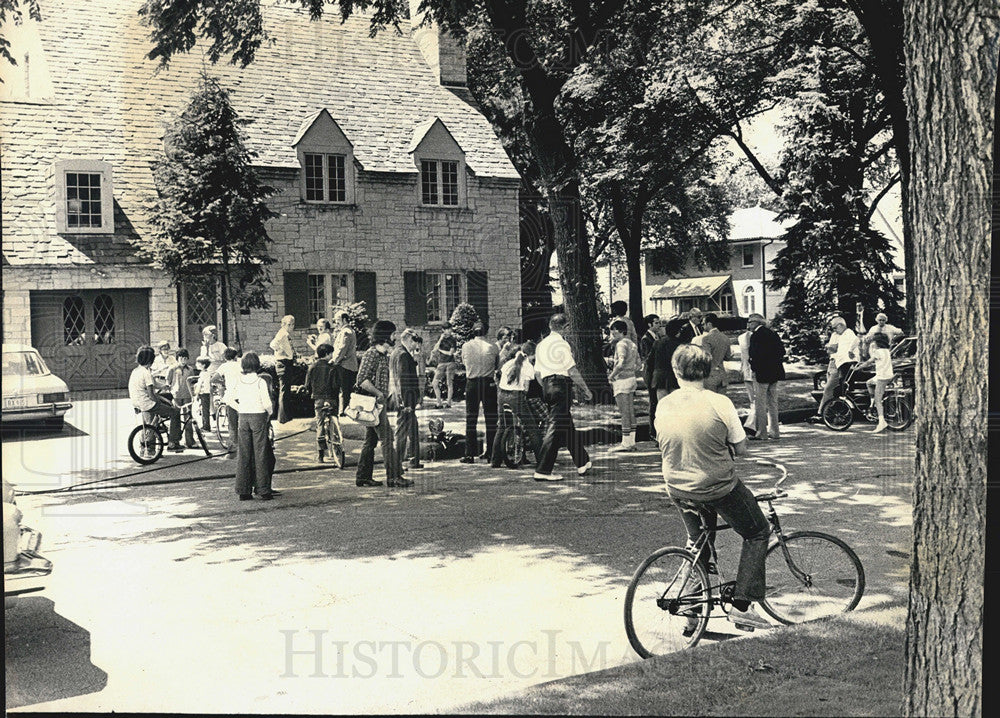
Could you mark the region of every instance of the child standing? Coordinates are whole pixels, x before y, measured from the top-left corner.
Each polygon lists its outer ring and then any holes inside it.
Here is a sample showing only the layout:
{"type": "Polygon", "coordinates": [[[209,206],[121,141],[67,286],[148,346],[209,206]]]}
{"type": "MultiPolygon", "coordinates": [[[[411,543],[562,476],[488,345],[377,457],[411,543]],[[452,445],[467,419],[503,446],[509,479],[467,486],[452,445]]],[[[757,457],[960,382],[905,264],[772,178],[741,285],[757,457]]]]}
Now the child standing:
{"type": "Polygon", "coordinates": [[[201,424],[203,431],[208,432],[211,427],[210,419],[211,415],[211,375],[209,371],[211,360],[205,356],[201,356],[196,359],[196,365],[198,369],[197,380],[194,390],[194,394],[201,411],[201,424]]]}
{"type": "Polygon", "coordinates": [[[877,426],[872,433],[879,433],[888,428],[884,418],[883,398],[886,386],[895,377],[889,348],[889,338],[887,334],[881,333],[872,335],[870,357],[875,365],[875,376],[867,381],[867,387],[876,408],[878,419],[877,426]]]}
{"type": "Polygon", "coordinates": [[[255,492],[261,500],[269,500],[280,493],[272,489],[272,471],[269,459],[270,447],[268,437],[268,430],[273,406],[267,382],[258,374],[261,365],[258,355],[248,351],[243,357],[241,363],[242,372],[233,390],[233,400],[240,413],[239,423],[236,480],[236,491],[240,500],[250,500],[255,492]]]}
{"type": "MultiPolygon", "coordinates": [[[[166,381],[173,398],[172,399],[173,406],[178,408],[192,402],[191,387],[187,380],[194,375],[194,369],[190,365],[189,351],[185,348],[179,348],[176,353],[176,363],[167,371],[166,381]]],[[[195,448],[191,423],[186,423],[184,431],[185,447],[190,448],[195,448]]]]}
{"type": "Polygon", "coordinates": [[[315,407],[317,447],[317,462],[323,463],[327,452],[326,437],[323,431],[322,411],[336,412],[335,401],[337,397],[335,382],[335,368],[328,362],[333,352],[333,346],[328,343],[320,343],[316,348],[317,359],[308,369],[305,380],[305,386],[313,398],[315,407]]]}
{"type": "Polygon", "coordinates": [[[236,441],[238,430],[239,414],[233,400],[233,391],[242,372],[241,366],[237,359],[238,353],[236,349],[227,347],[224,353],[224,360],[217,372],[210,378],[210,384],[216,387],[222,398],[219,407],[220,412],[225,411],[228,422],[228,429],[231,449],[227,455],[227,459],[235,459],[236,441]]]}
{"type": "Polygon", "coordinates": [[[613,362],[609,377],[615,400],[620,412],[622,424],[622,440],[620,445],[613,447],[611,451],[634,451],[636,446],[634,434],[636,423],[634,405],[634,394],[637,387],[636,374],[639,368],[639,358],[637,345],[628,337],[628,324],[620,319],[613,322],[610,327],[612,339],[614,343],[613,362]]]}

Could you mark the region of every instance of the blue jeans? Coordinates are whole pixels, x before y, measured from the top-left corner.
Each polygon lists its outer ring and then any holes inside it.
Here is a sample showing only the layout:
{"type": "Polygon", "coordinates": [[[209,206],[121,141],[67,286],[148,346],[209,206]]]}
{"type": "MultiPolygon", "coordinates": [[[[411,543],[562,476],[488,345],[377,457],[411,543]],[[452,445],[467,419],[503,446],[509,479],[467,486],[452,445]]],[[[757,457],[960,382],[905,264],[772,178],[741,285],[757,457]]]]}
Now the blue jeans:
{"type": "MultiPolygon", "coordinates": [[[[733,597],[738,600],[757,601],[765,597],[765,559],[771,527],[750,490],[737,479],[736,487],[724,497],[710,501],[695,501],[684,499],[672,499],[680,510],[690,541],[694,542],[702,532],[702,518],[711,532],[710,539],[713,544],[718,515],[722,516],[743,539],[741,554],[733,597]]],[[[707,568],[709,552],[703,550],[698,559],[702,566],[707,568]]]]}

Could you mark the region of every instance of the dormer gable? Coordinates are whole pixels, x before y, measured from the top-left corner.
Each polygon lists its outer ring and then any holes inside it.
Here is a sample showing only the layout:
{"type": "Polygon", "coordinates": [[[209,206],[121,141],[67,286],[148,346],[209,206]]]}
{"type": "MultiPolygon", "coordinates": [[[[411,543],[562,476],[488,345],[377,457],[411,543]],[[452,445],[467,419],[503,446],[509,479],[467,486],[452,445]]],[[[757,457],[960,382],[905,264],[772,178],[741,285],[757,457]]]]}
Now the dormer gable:
{"type": "Polygon", "coordinates": [[[449,159],[457,159],[461,158],[464,164],[465,153],[453,135],[442,120],[437,117],[433,117],[414,128],[408,152],[418,157],[431,157],[449,159]]]}
{"type": "Polygon", "coordinates": [[[300,168],[302,199],[307,202],[321,204],[355,204],[356,161],[353,144],[327,109],[322,108],[305,119],[301,124],[291,144],[296,150],[300,168]]]}
{"type": "Polygon", "coordinates": [[[430,207],[462,208],[467,206],[467,168],[464,151],[442,120],[436,116],[414,127],[408,151],[414,158],[414,164],[418,172],[418,201],[420,205],[430,207]]]}

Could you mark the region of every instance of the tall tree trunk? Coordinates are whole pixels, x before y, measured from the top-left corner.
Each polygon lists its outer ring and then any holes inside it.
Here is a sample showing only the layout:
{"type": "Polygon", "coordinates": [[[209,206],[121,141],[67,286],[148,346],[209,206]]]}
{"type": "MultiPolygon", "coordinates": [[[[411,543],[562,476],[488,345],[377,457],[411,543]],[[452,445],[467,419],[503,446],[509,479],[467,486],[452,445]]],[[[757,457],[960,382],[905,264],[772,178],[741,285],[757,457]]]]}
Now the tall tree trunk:
{"type": "Polygon", "coordinates": [[[914,234],[916,295],[909,298],[914,303],[921,344],[917,366],[914,522],[906,644],[904,712],[912,716],[981,716],[987,426],[988,287],[990,263],[991,164],[989,154],[993,138],[997,68],[996,42],[1000,29],[995,0],[908,0],[905,9],[906,96],[909,117],[910,169],[910,212],[914,234]]]}

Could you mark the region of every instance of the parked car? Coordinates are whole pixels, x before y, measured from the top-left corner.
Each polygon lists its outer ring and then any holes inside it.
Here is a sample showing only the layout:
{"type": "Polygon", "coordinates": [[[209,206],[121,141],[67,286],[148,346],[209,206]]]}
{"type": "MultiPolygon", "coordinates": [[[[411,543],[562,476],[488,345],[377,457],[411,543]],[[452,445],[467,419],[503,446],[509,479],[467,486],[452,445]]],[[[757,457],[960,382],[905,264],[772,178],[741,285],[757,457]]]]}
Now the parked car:
{"type": "Polygon", "coordinates": [[[63,427],[65,413],[72,407],[68,386],[63,380],[51,373],[38,351],[28,345],[2,344],[2,424],[6,426],[16,423],[24,423],[59,430],[63,427]]]}
{"type": "MultiPolygon", "coordinates": [[[[915,386],[915,368],[917,345],[917,336],[908,336],[899,340],[890,350],[893,366],[900,388],[912,390],[915,386]]],[[[856,389],[864,390],[868,379],[874,377],[874,365],[870,365],[854,372],[852,391],[856,389]]],[[[817,402],[821,400],[826,381],[826,370],[815,372],[813,379],[815,391],[811,393],[817,402]]]]}
{"type": "Polygon", "coordinates": [[[42,538],[40,533],[21,524],[22,513],[15,503],[13,487],[5,478],[2,483],[3,503],[4,592],[6,609],[13,605],[15,597],[25,594],[43,590],[52,569],[52,563],[38,552],[42,538]]]}

